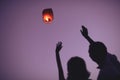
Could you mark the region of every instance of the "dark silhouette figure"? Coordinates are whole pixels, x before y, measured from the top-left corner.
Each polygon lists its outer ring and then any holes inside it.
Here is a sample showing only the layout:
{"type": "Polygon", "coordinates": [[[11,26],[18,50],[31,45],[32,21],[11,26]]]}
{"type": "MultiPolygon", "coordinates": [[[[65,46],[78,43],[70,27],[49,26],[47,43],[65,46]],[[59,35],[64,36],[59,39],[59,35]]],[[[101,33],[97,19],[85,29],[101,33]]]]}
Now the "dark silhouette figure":
{"type": "Polygon", "coordinates": [[[91,74],[87,71],[85,62],[82,58],[78,57],[73,57],[68,61],[67,66],[68,72],[68,76],[67,80],[88,80],[88,79],[90,75],[91,74]]]}
{"type": "MultiPolygon", "coordinates": [[[[67,66],[68,75],[67,80],[90,80],[88,79],[90,75],[90,74],[87,70],[85,62],[82,58],[75,56],[77,57],[73,57],[68,61],[67,66]]],[[[58,42],[56,46],[56,57],[58,69],[59,75],[59,80],[65,80],[65,79],[62,67],[60,58],[59,53],[62,48],[62,42],[58,42]]]]}
{"type": "Polygon", "coordinates": [[[91,39],[88,34],[88,31],[86,27],[82,26],[82,28],[81,33],[85,39],[87,39],[90,44],[89,47],[89,55],[92,60],[98,64],[98,69],[100,69],[99,76],[98,74],[98,79],[96,80],[120,80],[120,62],[118,61],[116,56],[109,53],[108,52],[106,46],[101,42],[96,42],[91,39]]]}

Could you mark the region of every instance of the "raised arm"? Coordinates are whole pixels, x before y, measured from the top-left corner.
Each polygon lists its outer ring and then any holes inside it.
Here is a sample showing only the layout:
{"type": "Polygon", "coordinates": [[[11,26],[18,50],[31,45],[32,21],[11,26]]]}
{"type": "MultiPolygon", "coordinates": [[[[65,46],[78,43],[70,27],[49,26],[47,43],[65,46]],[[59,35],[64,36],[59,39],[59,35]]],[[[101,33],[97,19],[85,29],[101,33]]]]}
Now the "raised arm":
{"type": "Polygon", "coordinates": [[[94,41],[89,37],[87,28],[86,27],[82,25],[82,30],[80,30],[81,33],[85,39],[87,39],[90,44],[94,43],[94,41]]]}
{"type": "Polygon", "coordinates": [[[56,55],[56,59],[58,68],[59,76],[59,80],[65,80],[63,71],[61,62],[59,53],[62,48],[62,42],[58,42],[56,45],[56,51],[55,49],[56,55]]]}

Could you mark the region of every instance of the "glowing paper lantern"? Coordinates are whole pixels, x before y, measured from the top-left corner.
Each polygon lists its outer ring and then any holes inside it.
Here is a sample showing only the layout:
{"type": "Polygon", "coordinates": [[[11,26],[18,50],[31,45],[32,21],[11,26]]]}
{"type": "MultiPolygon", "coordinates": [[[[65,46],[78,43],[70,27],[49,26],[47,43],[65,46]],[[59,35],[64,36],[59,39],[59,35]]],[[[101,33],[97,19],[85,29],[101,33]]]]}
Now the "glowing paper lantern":
{"type": "Polygon", "coordinates": [[[53,17],[53,12],[51,8],[47,8],[49,9],[44,9],[42,14],[43,20],[45,23],[49,23],[53,21],[54,15],[53,17]]]}

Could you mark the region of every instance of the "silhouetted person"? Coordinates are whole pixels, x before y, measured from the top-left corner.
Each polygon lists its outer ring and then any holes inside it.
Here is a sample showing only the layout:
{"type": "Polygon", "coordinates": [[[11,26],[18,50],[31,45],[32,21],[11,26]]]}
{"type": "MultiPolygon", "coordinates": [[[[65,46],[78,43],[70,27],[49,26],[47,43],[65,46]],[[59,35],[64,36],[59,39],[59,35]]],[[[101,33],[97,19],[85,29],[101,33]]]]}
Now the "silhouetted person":
{"type": "Polygon", "coordinates": [[[85,62],[82,58],[78,57],[73,57],[68,61],[67,66],[68,75],[67,79],[65,79],[62,67],[60,58],[59,53],[62,48],[62,42],[58,42],[56,46],[56,57],[58,69],[59,75],[59,80],[90,80],[88,79],[90,75],[90,74],[87,70],[85,62]]]}
{"type": "Polygon", "coordinates": [[[120,65],[119,61],[118,61],[116,56],[109,53],[108,52],[106,46],[101,42],[96,42],[91,39],[88,34],[88,31],[86,27],[82,26],[81,34],[83,35],[85,39],[87,39],[90,44],[89,47],[89,55],[92,60],[98,64],[98,69],[100,69],[100,70],[97,80],[120,80],[120,65]]]}

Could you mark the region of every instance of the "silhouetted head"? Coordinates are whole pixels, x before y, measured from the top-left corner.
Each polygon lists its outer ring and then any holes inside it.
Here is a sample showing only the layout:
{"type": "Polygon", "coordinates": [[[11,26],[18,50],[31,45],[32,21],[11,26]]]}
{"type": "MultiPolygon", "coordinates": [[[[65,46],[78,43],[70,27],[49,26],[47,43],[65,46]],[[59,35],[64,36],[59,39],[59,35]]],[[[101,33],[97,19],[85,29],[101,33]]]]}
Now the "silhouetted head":
{"type": "Polygon", "coordinates": [[[85,62],[82,58],[78,57],[73,57],[68,61],[67,65],[68,71],[68,76],[67,80],[88,80],[88,79],[90,75],[90,74],[87,70],[85,62]]]}
{"type": "Polygon", "coordinates": [[[89,55],[93,61],[94,61],[99,65],[103,64],[104,61],[107,54],[107,49],[105,45],[101,42],[95,42],[91,44],[90,43],[89,50],[89,55]]]}

